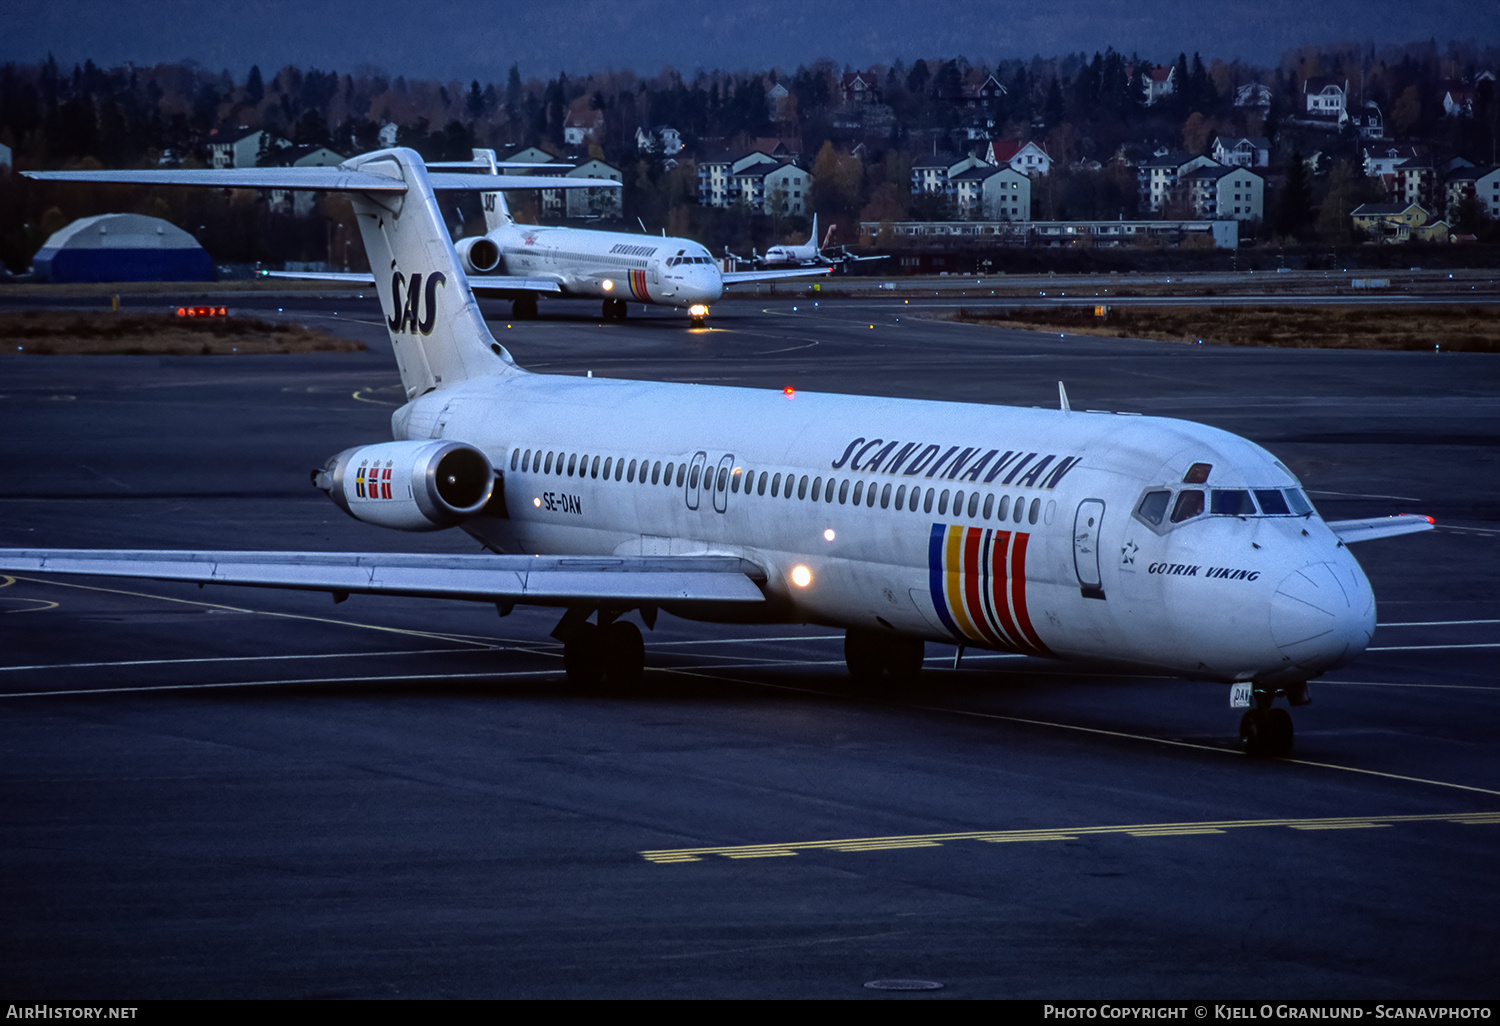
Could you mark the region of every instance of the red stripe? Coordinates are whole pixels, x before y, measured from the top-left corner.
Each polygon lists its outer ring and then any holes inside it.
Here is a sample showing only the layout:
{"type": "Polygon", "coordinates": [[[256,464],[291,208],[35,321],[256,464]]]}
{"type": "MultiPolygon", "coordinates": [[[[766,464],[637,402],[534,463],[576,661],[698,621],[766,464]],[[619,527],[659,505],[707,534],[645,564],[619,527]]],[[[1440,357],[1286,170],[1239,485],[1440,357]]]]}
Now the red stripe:
{"type": "Polygon", "coordinates": [[[1015,651],[1023,651],[1025,647],[1010,611],[1007,593],[1008,576],[1006,570],[1012,536],[1008,531],[997,531],[994,535],[990,560],[992,576],[990,594],[997,620],[1006,637],[1006,646],[1015,651]]]}
{"type": "Polygon", "coordinates": [[[981,557],[985,532],[978,528],[970,528],[965,531],[962,551],[963,559],[963,600],[971,622],[987,641],[998,646],[1003,646],[1004,642],[995,632],[984,607],[982,587],[984,583],[981,557]]]}
{"type": "Polygon", "coordinates": [[[1025,556],[1029,535],[1017,532],[1014,538],[1011,562],[1013,609],[1022,632],[1032,645],[1042,654],[1049,654],[1047,648],[1042,642],[1032,626],[1027,609],[1025,594],[1025,556]]]}

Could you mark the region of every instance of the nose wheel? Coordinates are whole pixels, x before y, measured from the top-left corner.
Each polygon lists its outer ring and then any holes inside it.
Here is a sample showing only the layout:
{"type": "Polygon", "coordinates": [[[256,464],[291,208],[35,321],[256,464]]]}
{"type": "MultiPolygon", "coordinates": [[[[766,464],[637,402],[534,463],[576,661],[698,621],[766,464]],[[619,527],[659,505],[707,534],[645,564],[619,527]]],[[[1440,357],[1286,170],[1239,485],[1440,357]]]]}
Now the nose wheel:
{"type": "Polygon", "coordinates": [[[1287,757],[1293,748],[1293,723],[1289,712],[1281,708],[1255,709],[1246,710],[1240,722],[1240,740],[1247,754],[1254,757],[1273,758],[1287,757]]]}
{"type": "Polygon", "coordinates": [[[602,306],[602,318],[607,321],[625,321],[628,313],[628,304],[625,299],[604,299],[602,306]]]}

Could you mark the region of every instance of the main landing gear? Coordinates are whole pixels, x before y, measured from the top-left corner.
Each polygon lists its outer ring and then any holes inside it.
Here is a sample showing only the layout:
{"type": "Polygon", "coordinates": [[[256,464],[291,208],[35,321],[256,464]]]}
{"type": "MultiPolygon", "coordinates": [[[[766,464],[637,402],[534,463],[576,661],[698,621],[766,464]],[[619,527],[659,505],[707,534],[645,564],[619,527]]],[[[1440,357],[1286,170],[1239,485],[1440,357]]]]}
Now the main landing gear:
{"type": "Polygon", "coordinates": [[[536,295],[528,294],[516,298],[512,302],[512,320],[535,320],[538,315],[538,307],[536,295]]]}
{"type": "Polygon", "coordinates": [[[846,665],[852,677],[858,682],[870,684],[893,683],[913,680],[921,670],[925,647],[923,641],[880,631],[851,628],[846,631],[844,650],[846,665]]]}
{"type": "Polygon", "coordinates": [[[644,671],[644,641],[640,630],[634,623],[600,611],[598,624],[587,622],[587,611],[569,611],[553,632],[553,636],[562,639],[564,666],[569,684],[577,686],[593,686],[602,682],[618,686],[628,686],[638,683],[644,671]]]}
{"type": "Polygon", "coordinates": [[[612,298],[603,300],[602,309],[602,318],[606,321],[626,321],[628,313],[628,302],[623,299],[612,298]]]}
{"type": "Polygon", "coordinates": [[[1240,739],[1246,753],[1251,756],[1277,758],[1289,756],[1292,750],[1294,737],[1292,717],[1286,709],[1274,708],[1272,704],[1278,695],[1285,695],[1291,705],[1306,705],[1312,700],[1306,682],[1298,682],[1278,690],[1257,685],[1252,692],[1254,706],[1245,712],[1240,722],[1240,739]]]}

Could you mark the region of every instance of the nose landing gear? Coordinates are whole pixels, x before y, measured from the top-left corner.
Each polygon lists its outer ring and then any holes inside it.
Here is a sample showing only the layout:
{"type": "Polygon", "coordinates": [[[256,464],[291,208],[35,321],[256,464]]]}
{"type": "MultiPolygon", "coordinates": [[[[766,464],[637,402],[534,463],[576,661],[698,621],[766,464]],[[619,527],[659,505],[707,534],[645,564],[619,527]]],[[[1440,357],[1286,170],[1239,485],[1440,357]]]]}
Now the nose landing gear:
{"type": "Polygon", "coordinates": [[[1306,681],[1289,684],[1279,690],[1256,685],[1251,693],[1255,705],[1245,712],[1240,721],[1240,739],[1247,755],[1256,757],[1279,758],[1289,756],[1293,746],[1294,734],[1292,718],[1286,709],[1271,707],[1274,699],[1283,694],[1292,705],[1305,705],[1312,701],[1306,681]]]}
{"type": "Polygon", "coordinates": [[[612,298],[603,300],[602,309],[602,318],[607,321],[626,321],[628,312],[628,305],[627,300],[612,298]]]}

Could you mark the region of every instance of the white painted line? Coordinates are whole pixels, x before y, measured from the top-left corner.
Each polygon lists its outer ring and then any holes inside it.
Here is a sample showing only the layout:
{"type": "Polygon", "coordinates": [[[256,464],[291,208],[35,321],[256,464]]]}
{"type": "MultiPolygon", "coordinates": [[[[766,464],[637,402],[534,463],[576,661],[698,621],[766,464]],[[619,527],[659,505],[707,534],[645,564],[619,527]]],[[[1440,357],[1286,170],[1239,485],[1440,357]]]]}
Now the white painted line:
{"type": "Polygon", "coordinates": [[[1386,647],[1375,647],[1367,648],[1366,652],[1401,651],[1441,650],[1475,649],[1484,648],[1500,648],[1500,642],[1495,643],[1486,643],[1451,645],[1390,646],[1386,647]]]}
{"type": "Polygon", "coordinates": [[[1386,623],[1377,624],[1377,628],[1382,627],[1408,627],[1423,626],[1456,625],[1491,624],[1500,623],[1500,619],[1477,619],[1473,620],[1432,621],[1422,622],[1408,622],[1386,623]]]}
{"type": "MultiPolygon", "coordinates": [[[[0,672],[13,671],[48,670],[83,668],[101,668],[135,666],[158,666],[183,664],[216,663],[355,658],[478,652],[487,649],[463,648],[385,651],[366,650],[361,652],[228,657],[203,657],[147,660],[109,661],[8,666],[0,666],[0,672]]],[[[505,650],[500,646],[494,646],[488,650],[498,651],[505,650]]]]}

